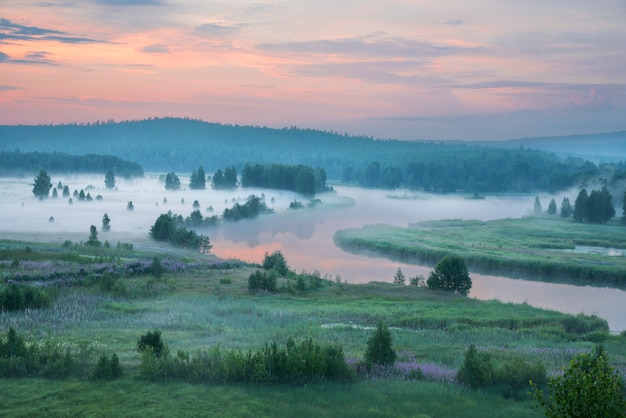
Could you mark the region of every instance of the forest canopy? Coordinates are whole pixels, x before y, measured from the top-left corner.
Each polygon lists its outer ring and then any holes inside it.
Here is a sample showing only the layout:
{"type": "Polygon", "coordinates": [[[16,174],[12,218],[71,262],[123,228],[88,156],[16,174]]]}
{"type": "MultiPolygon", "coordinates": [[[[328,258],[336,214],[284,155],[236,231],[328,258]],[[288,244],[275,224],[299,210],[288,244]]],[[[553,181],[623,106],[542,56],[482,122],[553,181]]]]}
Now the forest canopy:
{"type": "Polygon", "coordinates": [[[406,141],[376,139],[365,136],[354,136],[332,132],[292,127],[280,129],[251,126],[227,125],[180,118],[159,118],[136,121],[36,126],[0,126],[0,149],[33,151],[110,154],[136,161],[147,170],[161,172],[177,171],[186,173],[202,165],[208,172],[215,172],[226,162],[241,172],[246,165],[267,164],[304,165],[323,168],[329,178],[364,186],[393,189],[400,187],[438,193],[457,192],[484,193],[545,191],[552,192],[572,187],[607,173],[626,170],[625,163],[614,163],[600,167],[591,162],[572,157],[564,159],[552,153],[520,147],[504,148],[459,142],[406,141]]]}
{"type": "Polygon", "coordinates": [[[22,152],[17,150],[15,151],[0,151],[0,175],[7,176],[30,172],[39,172],[43,167],[47,172],[100,173],[104,174],[110,171],[121,177],[129,178],[139,176],[143,176],[144,172],[142,166],[137,163],[121,159],[118,156],[89,154],[85,155],[71,155],[60,152],[22,152]]]}

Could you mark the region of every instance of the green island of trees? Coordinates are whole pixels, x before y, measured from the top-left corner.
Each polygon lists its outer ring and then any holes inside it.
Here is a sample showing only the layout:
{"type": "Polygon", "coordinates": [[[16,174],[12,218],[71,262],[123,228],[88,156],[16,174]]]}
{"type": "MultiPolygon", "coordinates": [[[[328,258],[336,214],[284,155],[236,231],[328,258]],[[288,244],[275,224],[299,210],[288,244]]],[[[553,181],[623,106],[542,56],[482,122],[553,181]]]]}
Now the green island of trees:
{"type": "Polygon", "coordinates": [[[326,184],[327,177],[326,172],[323,168],[314,169],[310,166],[300,165],[295,166],[280,164],[270,164],[266,165],[258,164],[252,165],[246,164],[243,170],[242,175],[241,183],[243,187],[259,187],[286,190],[288,190],[307,195],[312,195],[329,190],[326,184]]]}

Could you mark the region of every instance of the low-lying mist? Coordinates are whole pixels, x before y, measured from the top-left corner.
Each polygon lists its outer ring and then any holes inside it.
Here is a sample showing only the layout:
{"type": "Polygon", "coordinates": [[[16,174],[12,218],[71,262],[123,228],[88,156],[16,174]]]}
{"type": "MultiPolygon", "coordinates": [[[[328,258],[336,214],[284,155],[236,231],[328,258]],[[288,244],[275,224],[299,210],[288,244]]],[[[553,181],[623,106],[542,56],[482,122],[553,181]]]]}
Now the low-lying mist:
{"type": "MultiPolygon", "coordinates": [[[[288,210],[289,204],[296,199],[306,205],[309,198],[285,191],[255,189],[166,191],[163,182],[156,173],[137,179],[117,179],[115,191],[104,188],[104,176],[51,176],[55,188],[59,180],[73,190],[89,192],[94,201],[80,201],[72,196],[73,204],[68,204],[68,198],[59,197],[39,201],[34,197],[30,179],[3,178],[0,190],[0,233],[2,238],[64,243],[65,239],[76,243],[88,240],[90,224],[98,227],[99,241],[129,242],[138,248],[156,247],[169,251],[178,251],[150,239],[149,230],[159,215],[168,211],[187,217],[194,210],[193,204],[197,199],[202,216],[221,216],[225,208],[230,208],[237,202],[243,205],[250,194],[264,196],[267,206],[273,209],[275,213],[237,222],[220,222],[218,226],[201,229],[197,232],[210,236],[213,247],[212,253],[220,257],[261,263],[265,253],[281,250],[292,270],[318,271],[351,283],[378,281],[391,282],[399,266],[407,278],[419,275],[427,276],[431,268],[365,255],[348,253],[335,246],[333,236],[336,230],[380,223],[404,227],[419,221],[456,218],[486,220],[521,217],[532,212],[535,194],[490,196],[478,199],[402,191],[373,190],[339,185],[335,187],[336,192],[318,195],[322,203],[311,209],[288,210]],[[111,220],[111,232],[101,232],[102,219],[105,212],[111,220]],[[131,200],[134,207],[133,212],[126,209],[131,200]],[[103,200],[95,200],[99,194],[103,200]]],[[[598,313],[609,320],[612,330],[626,330],[626,310],[605,302],[626,296],[624,291],[531,282],[473,274],[474,283],[470,296],[482,299],[498,299],[516,303],[526,302],[538,306],[570,312],[598,313]]],[[[543,210],[547,209],[550,199],[554,198],[558,208],[564,196],[574,203],[578,189],[552,196],[539,194],[543,210]]],[[[181,184],[188,184],[188,178],[180,176],[181,184]]]]}

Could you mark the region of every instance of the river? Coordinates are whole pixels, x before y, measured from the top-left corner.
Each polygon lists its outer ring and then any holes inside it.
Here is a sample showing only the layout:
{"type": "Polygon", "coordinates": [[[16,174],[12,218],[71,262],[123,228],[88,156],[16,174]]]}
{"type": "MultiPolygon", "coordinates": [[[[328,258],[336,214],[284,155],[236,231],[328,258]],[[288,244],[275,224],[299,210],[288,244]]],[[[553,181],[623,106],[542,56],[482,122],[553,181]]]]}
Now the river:
{"type": "MultiPolygon", "coordinates": [[[[398,226],[424,220],[457,218],[485,220],[522,217],[532,210],[535,195],[509,195],[475,200],[458,197],[421,194],[405,191],[368,190],[356,187],[335,186],[336,193],[319,195],[323,203],[314,209],[286,210],[293,199],[306,200],[292,193],[269,190],[240,189],[232,191],[197,190],[166,191],[157,174],[140,179],[128,180],[118,179],[117,190],[110,191],[103,188],[103,176],[52,176],[53,185],[60,181],[74,190],[88,187],[92,196],[103,195],[102,201],[68,203],[67,198],[51,199],[41,202],[34,199],[31,190],[32,179],[2,179],[0,193],[0,237],[14,239],[60,241],[67,239],[77,242],[87,239],[90,225],[100,226],[103,213],[108,213],[112,228],[106,237],[110,242],[131,242],[137,245],[151,245],[147,232],[158,216],[168,210],[186,216],[192,211],[193,200],[198,200],[204,215],[220,214],[236,201],[243,203],[249,194],[265,195],[266,203],[275,210],[275,214],[225,225],[205,232],[211,237],[214,255],[261,263],[265,252],[282,251],[291,269],[321,272],[349,283],[380,281],[391,282],[399,266],[407,278],[420,274],[426,277],[432,268],[393,261],[385,258],[348,253],[334,245],[333,236],[338,229],[381,223],[398,226]],[[125,206],[132,200],[136,210],[128,212],[125,206]]],[[[570,313],[595,314],[607,320],[612,331],[626,331],[626,292],[618,289],[557,284],[470,273],[473,283],[469,297],[519,303],[570,313]]],[[[542,203],[546,208],[551,196],[540,195],[542,203]]],[[[565,195],[553,196],[558,203],[565,195]]]]}

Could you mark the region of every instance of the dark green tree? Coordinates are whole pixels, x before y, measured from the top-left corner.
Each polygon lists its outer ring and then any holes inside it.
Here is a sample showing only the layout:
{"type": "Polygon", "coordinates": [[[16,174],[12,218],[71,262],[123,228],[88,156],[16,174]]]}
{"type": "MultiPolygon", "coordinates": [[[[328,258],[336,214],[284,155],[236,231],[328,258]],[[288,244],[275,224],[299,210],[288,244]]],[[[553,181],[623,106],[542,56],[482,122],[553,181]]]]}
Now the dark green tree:
{"type": "Polygon", "coordinates": [[[573,217],[576,222],[585,222],[587,219],[587,209],[589,197],[586,189],[584,187],[579,193],[575,201],[573,212],[573,217]]]}
{"type": "Polygon", "coordinates": [[[68,186],[66,184],[64,187],[63,185],[63,189],[62,196],[65,197],[69,197],[70,195],[70,190],[68,186]]]}
{"type": "Polygon", "coordinates": [[[157,358],[166,357],[169,353],[168,349],[162,340],[161,335],[161,331],[157,329],[153,331],[148,331],[145,335],[141,335],[137,342],[137,351],[141,353],[149,351],[157,358]]]}
{"type": "Polygon", "coordinates": [[[560,216],[563,218],[568,218],[572,216],[573,210],[571,206],[569,198],[565,197],[562,201],[560,211],[560,216]]]}
{"type": "Polygon", "coordinates": [[[549,394],[547,398],[539,387],[531,382],[532,388],[531,394],[547,417],[581,417],[626,417],[626,401],[624,397],[624,383],[622,375],[611,366],[608,361],[608,355],[603,346],[599,345],[590,353],[577,354],[570,362],[569,366],[562,374],[548,379],[548,388],[549,394]]]}
{"type": "Polygon", "coordinates": [[[542,210],[542,206],[540,200],[538,196],[536,196],[534,203],[534,213],[536,214],[540,214],[542,210]]]}
{"type": "Polygon", "coordinates": [[[51,179],[50,178],[46,171],[42,169],[34,180],[33,189],[33,194],[38,198],[42,199],[48,197],[49,191],[52,187],[51,179]]]}
{"type": "Polygon", "coordinates": [[[548,207],[547,213],[550,215],[555,215],[557,211],[557,207],[556,203],[554,199],[551,199],[551,200],[548,207]]]}
{"type": "Polygon", "coordinates": [[[436,266],[434,270],[430,272],[427,282],[427,286],[432,289],[440,289],[460,294],[466,296],[473,285],[467,269],[465,261],[460,257],[456,255],[450,255],[442,259],[436,266]]]}
{"type": "Polygon", "coordinates": [[[159,257],[155,256],[154,255],[150,268],[150,272],[153,277],[157,279],[161,278],[164,272],[164,268],[161,262],[159,257]]]}
{"type": "Polygon", "coordinates": [[[104,183],[105,181],[105,187],[108,189],[114,189],[116,184],[115,176],[112,170],[108,170],[106,174],[105,173],[105,178],[104,183]]]}
{"type": "Polygon", "coordinates": [[[57,197],[58,199],[58,193],[56,188],[53,188],[52,198],[56,199],[57,197]]]}
{"type": "Polygon", "coordinates": [[[134,211],[134,206],[132,201],[129,201],[127,204],[127,211],[134,211]]]}
{"type": "Polygon", "coordinates": [[[456,376],[458,381],[472,388],[486,387],[492,385],[494,381],[494,367],[489,354],[484,352],[479,352],[476,348],[474,344],[471,344],[465,354],[464,362],[459,369],[456,376]]]}
{"type": "Polygon", "coordinates": [[[394,278],[393,283],[395,284],[404,285],[405,283],[405,277],[400,267],[399,267],[394,275],[394,278]]]}
{"type": "Polygon", "coordinates": [[[393,341],[391,333],[386,324],[379,320],[377,324],[376,330],[367,342],[365,357],[366,364],[378,364],[384,366],[389,366],[394,364],[396,359],[396,353],[393,347],[393,341]]]}
{"type": "Polygon", "coordinates": [[[102,230],[103,232],[107,232],[110,231],[111,226],[110,225],[110,219],[107,213],[105,213],[102,218],[102,230]]]}
{"type": "Polygon", "coordinates": [[[288,272],[288,268],[286,260],[282,253],[278,250],[271,254],[265,253],[263,264],[263,268],[267,270],[274,270],[281,276],[286,276],[288,272]]]}
{"type": "Polygon", "coordinates": [[[165,189],[168,190],[179,190],[180,188],[180,180],[178,176],[173,172],[169,172],[166,176],[165,183],[165,189]]]}
{"type": "Polygon", "coordinates": [[[622,224],[626,224],[626,190],[624,191],[623,202],[623,210],[622,214],[621,221],[622,224]]]}
{"type": "Polygon", "coordinates": [[[203,166],[200,166],[197,170],[193,170],[191,175],[190,180],[189,188],[195,190],[204,190],[206,187],[206,175],[203,166]]]}
{"type": "Polygon", "coordinates": [[[85,244],[92,246],[99,246],[102,244],[101,243],[98,239],[97,229],[95,225],[91,225],[90,228],[90,234],[88,240],[85,244]]]}

